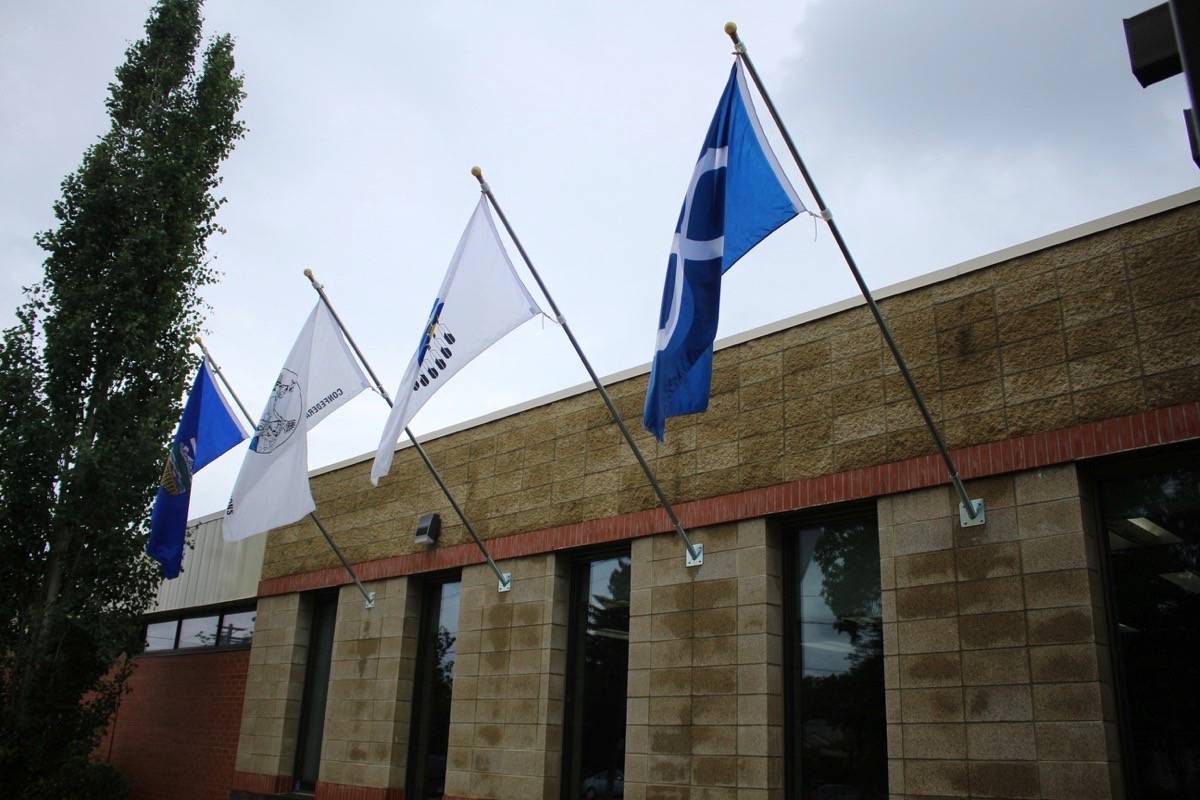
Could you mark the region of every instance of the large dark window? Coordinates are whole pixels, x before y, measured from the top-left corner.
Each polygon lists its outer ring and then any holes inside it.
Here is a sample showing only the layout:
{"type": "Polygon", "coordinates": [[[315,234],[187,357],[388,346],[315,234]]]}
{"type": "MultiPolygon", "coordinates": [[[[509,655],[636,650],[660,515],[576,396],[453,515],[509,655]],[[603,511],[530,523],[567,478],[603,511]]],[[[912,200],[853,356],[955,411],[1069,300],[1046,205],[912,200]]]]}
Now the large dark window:
{"type": "Polygon", "coordinates": [[[567,684],[566,688],[563,781],[563,800],[606,800],[623,797],[629,634],[630,557],[622,553],[576,562],[572,577],[572,599],[570,612],[567,684]]]}
{"type": "Polygon", "coordinates": [[[439,580],[429,580],[424,587],[422,613],[417,654],[417,669],[414,691],[406,797],[416,800],[443,797],[446,772],[453,678],[460,603],[461,581],[456,576],[439,580]]]}
{"type": "Polygon", "coordinates": [[[1200,797],[1200,519],[1200,470],[1193,455],[1175,462],[1161,455],[1150,462],[1125,462],[1101,472],[1098,492],[1107,548],[1106,571],[1109,582],[1121,701],[1121,715],[1130,797],[1141,799],[1200,797]]]}
{"type": "Polygon", "coordinates": [[[788,586],[787,776],[791,796],[812,800],[835,797],[839,800],[881,800],[887,796],[887,766],[879,553],[878,534],[873,508],[861,512],[805,521],[792,526],[787,576],[788,586]]]}
{"type": "Polygon", "coordinates": [[[323,730],[331,668],[331,661],[338,600],[338,593],[335,589],[314,594],[307,662],[302,699],[294,774],[294,789],[298,791],[314,791],[318,779],[323,730]]]}
{"type": "Polygon", "coordinates": [[[168,615],[161,613],[150,616],[145,628],[145,652],[158,652],[218,647],[225,648],[248,647],[252,644],[257,610],[243,603],[227,606],[207,606],[200,609],[188,609],[186,617],[183,611],[168,615]]]}

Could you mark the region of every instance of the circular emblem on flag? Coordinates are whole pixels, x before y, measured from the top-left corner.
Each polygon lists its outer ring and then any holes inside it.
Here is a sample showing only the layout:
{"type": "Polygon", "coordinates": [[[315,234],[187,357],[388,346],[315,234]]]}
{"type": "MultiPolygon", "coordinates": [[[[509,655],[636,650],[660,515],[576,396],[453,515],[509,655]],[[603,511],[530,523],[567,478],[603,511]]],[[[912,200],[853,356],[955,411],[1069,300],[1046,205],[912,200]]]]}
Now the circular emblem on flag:
{"type": "Polygon", "coordinates": [[[161,487],[171,495],[179,495],[189,492],[191,484],[196,440],[194,438],[181,442],[175,442],[171,445],[160,482],[161,487]]]}
{"type": "Polygon", "coordinates": [[[304,408],[301,386],[297,374],[287,369],[283,369],[274,385],[266,408],[250,444],[250,449],[261,454],[270,453],[288,440],[298,427],[304,408]]]}

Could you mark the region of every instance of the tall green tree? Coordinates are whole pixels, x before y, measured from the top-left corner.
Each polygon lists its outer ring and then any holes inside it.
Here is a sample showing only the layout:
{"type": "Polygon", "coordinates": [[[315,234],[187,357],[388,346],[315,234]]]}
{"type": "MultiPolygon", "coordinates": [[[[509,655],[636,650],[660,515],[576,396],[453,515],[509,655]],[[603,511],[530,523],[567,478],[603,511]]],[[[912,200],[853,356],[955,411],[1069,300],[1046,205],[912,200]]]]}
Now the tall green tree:
{"type": "Polygon", "coordinates": [[[109,130],[84,152],[81,166],[63,180],[61,198],[55,205],[56,227],[36,237],[46,254],[43,280],[28,289],[16,323],[0,337],[0,777],[10,797],[87,797],[88,760],[129,676],[128,656],[142,650],[139,617],[151,604],[159,573],[144,554],[149,506],[161,472],[165,447],[178,416],[185,382],[197,363],[187,350],[202,321],[198,291],[217,277],[206,257],[206,239],[217,231],[219,166],[245,131],[237,116],[244,95],[229,35],[212,38],[202,50],[200,0],[159,0],[108,88],[109,130]]]}

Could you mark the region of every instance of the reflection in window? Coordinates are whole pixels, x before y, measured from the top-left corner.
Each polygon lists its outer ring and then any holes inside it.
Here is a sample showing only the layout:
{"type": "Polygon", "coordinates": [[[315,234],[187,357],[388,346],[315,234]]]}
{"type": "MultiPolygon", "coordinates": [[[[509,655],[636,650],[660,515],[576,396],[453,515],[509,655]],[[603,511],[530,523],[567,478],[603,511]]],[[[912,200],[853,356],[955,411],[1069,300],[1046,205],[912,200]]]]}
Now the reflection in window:
{"type": "Polygon", "coordinates": [[[216,643],[218,627],[218,616],[203,617],[184,619],[180,621],[179,648],[212,646],[216,643]]]}
{"type": "Polygon", "coordinates": [[[795,797],[847,800],[875,800],[887,797],[887,767],[879,553],[878,536],[873,514],[802,526],[796,530],[793,553],[791,599],[794,622],[790,631],[789,725],[792,732],[788,766],[791,784],[800,788],[795,797]]]}
{"type": "Polygon", "coordinates": [[[407,797],[419,800],[443,797],[447,764],[449,729],[461,588],[461,582],[457,577],[451,580],[426,584],[423,607],[423,614],[417,658],[417,673],[414,685],[414,710],[411,739],[407,797]]]}
{"type": "Polygon", "coordinates": [[[630,558],[624,555],[579,562],[574,572],[565,714],[564,773],[563,797],[567,800],[609,800],[623,797],[626,709],[629,637],[630,558]]]}
{"type": "Polygon", "coordinates": [[[1200,797],[1200,661],[1195,654],[1200,652],[1200,470],[1187,466],[1173,469],[1160,467],[1152,473],[1101,481],[1100,498],[1109,553],[1108,559],[1119,656],[1123,672],[1123,722],[1133,764],[1130,771],[1131,794],[1145,799],[1200,797]]]}
{"type": "Polygon", "coordinates": [[[163,622],[151,623],[147,625],[146,630],[145,651],[169,650],[175,648],[175,637],[178,624],[177,619],[163,622]]]}
{"type": "Polygon", "coordinates": [[[256,610],[252,610],[222,614],[218,646],[248,645],[252,643],[256,618],[256,610]]]}

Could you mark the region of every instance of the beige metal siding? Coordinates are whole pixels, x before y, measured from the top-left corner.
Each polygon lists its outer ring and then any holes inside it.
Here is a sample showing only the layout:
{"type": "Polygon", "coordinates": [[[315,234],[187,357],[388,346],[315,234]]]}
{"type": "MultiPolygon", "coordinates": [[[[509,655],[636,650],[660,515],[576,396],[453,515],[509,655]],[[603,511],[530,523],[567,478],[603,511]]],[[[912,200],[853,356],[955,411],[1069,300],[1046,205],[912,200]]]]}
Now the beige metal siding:
{"type": "Polygon", "coordinates": [[[266,536],[260,535],[238,542],[226,542],[222,535],[222,514],[216,514],[189,523],[189,532],[193,546],[185,551],[182,572],[177,579],[161,582],[154,611],[175,610],[255,597],[261,574],[266,536]]]}

